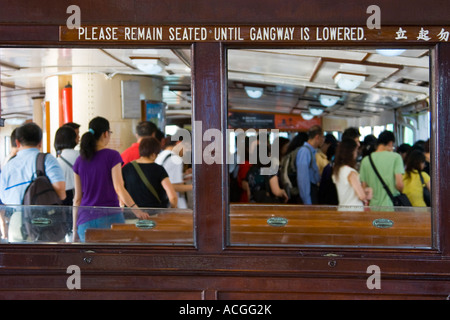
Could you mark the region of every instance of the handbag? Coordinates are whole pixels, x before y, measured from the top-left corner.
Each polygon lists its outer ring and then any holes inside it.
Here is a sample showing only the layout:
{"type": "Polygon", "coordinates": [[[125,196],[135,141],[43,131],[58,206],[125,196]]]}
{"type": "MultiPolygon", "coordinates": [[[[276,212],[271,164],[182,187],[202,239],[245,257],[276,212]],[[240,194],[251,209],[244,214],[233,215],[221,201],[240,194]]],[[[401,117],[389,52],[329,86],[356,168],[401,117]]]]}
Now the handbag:
{"type": "Polygon", "coordinates": [[[369,158],[370,162],[376,174],[395,207],[400,206],[412,206],[411,202],[405,194],[401,193],[398,195],[394,197],[388,186],[385,183],[381,177],[373,162],[371,154],[370,153],[369,158]]]}
{"type": "Polygon", "coordinates": [[[430,207],[431,205],[431,195],[430,191],[426,185],[423,178],[422,173],[423,172],[419,171],[419,174],[423,188],[423,197],[425,204],[426,202],[427,207],[430,207]]]}

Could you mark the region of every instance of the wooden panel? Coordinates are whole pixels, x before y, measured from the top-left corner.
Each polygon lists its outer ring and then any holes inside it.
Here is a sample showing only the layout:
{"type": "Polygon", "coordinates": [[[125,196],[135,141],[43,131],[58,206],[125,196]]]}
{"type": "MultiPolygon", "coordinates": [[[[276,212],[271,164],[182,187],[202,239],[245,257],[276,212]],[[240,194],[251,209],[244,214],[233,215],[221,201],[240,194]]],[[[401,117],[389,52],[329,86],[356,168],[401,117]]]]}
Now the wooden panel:
{"type": "MultiPolygon", "coordinates": [[[[335,208],[295,206],[232,205],[230,209],[230,241],[231,245],[304,246],[358,246],[431,248],[432,244],[431,227],[431,212],[425,209],[417,212],[406,209],[393,212],[383,211],[352,211],[339,211],[335,208]],[[272,217],[281,217],[287,219],[287,224],[281,227],[268,225],[267,220],[272,217]],[[393,222],[393,226],[389,228],[377,228],[372,223],[377,219],[388,219],[393,222]]],[[[113,224],[111,229],[88,229],[86,233],[86,243],[133,243],[193,245],[193,219],[192,214],[185,212],[178,213],[174,212],[152,216],[152,220],[157,224],[154,228],[147,230],[140,229],[133,224],[113,224]]]]}
{"type": "Polygon", "coordinates": [[[165,212],[164,214],[151,215],[151,221],[155,223],[155,227],[146,230],[138,227],[134,224],[113,224],[110,229],[88,229],[86,232],[86,242],[91,243],[138,243],[163,244],[194,245],[193,222],[193,216],[192,212],[165,212]]]}
{"type": "MultiPolygon", "coordinates": [[[[151,250],[145,246],[109,246],[87,245],[68,246],[28,245],[1,245],[0,264],[0,298],[55,298],[98,297],[100,292],[103,298],[135,298],[147,291],[150,297],[156,297],[156,293],[176,299],[184,296],[196,298],[204,288],[208,288],[208,297],[229,298],[274,298],[280,297],[303,298],[368,298],[389,297],[446,298],[450,292],[450,234],[449,159],[450,110],[448,106],[450,90],[448,74],[450,65],[450,45],[440,43],[433,54],[432,108],[433,124],[432,162],[434,201],[433,206],[434,222],[438,222],[438,250],[333,249],[334,257],[327,256],[331,249],[304,248],[298,249],[274,248],[268,249],[224,248],[224,235],[227,205],[226,166],[198,166],[194,168],[195,220],[198,250],[174,248],[151,250]],[[67,293],[65,286],[67,265],[79,264],[87,281],[83,291],[67,293]],[[378,264],[382,271],[382,290],[370,292],[365,286],[367,265],[378,264]],[[91,255],[94,261],[88,265],[82,259],[91,255]],[[337,263],[330,267],[330,258],[337,263]]],[[[331,1],[220,0],[211,5],[210,1],[144,1],[79,0],[77,4],[82,8],[82,24],[146,25],[150,24],[234,24],[240,21],[250,21],[255,24],[330,25],[365,26],[368,15],[364,11],[374,1],[362,0],[331,1]]],[[[4,0],[0,12],[0,44],[43,46],[50,44],[60,46],[58,28],[66,23],[66,2],[51,0],[4,0]]],[[[203,131],[209,128],[225,128],[224,119],[226,114],[224,49],[221,44],[194,44],[193,88],[194,100],[194,120],[203,121],[203,131]]],[[[382,25],[405,26],[448,25],[449,1],[432,0],[425,3],[421,0],[380,0],[377,4],[382,8],[382,25]]]]}
{"type": "Polygon", "coordinates": [[[434,231],[439,234],[438,245],[446,256],[450,256],[450,196],[450,181],[448,177],[450,176],[450,163],[448,160],[450,156],[450,145],[445,142],[450,140],[450,80],[449,76],[450,72],[450,44],[439,44],[432,52],[432,57],[433,61],[432,65],[431,108],[431,132],[433,132],[431,139],[431,169],[433,185],[433,194],[435,201],[433,201],[435,227],[434,231]]]}
{"type": "MultiPolygon", "coordinates": [[[[241,21],[250,21],[254,23],[271,24],[286,24],[321,25],[325,23],[333,25],[365,25],[369,16],[366,12],[367,8],[374,3],[369,0],[361,0],[356,3],[352,0],[334,1],[314,1],[284,0],[280,1],[264,0],[219,0],[212,3],[208,0],[187,1],[183,0],[173,0],[169,2],[140,0],[98,0],[94,2],[87,0],[79,0],[75,3],[80,7],[82,24],[103,23],[110,23],[134,25],[153,23],[165,25],[177,23],[204,24],[231,24],[241,21]]],[[[425,3],[421,0],[402,0],[393,2],[389,0],[379,0],[375,3],[381,8],[382,24],[387,25],[401,24],[406,25],[441,25],[447,23],[450,5],[447,1],[431,0],[425,3]]],[[[0,15],[1,23],[32,24],[42,23],[64,25],[69,15],[65,13],[70,3],[51,0],[3,0],[0,15]]]]}
{"type": "Polygon", "coordinates": [[[100,291],[75,290],[71,291],[67,290],[62,291],[42,290],[33,291],[21,290],[16,290],[0,292],[0,299],[3,300],[175,300],[203,300],[203,292],[201,291],[196,292],[182,291],[154,290],[156,291],[125,291],[117,290],[113,292],[111,291],[100,291]]]}
{"type": "MultiPolygon", "coordinates": [[[[228,171],[225,165],[217,164],[203,165],[203,150],[211,143],[202,139],[194,138],[192,147],[194,160],[193,173],[193,182],[195,186],[193,191],[194,199],[194,209],[196,213],[195,219],[197,243],[200,252],[219,252],[225,247],[224,236],[226,214],[227,192],[226,179],[228,171]]],[[[223,98],[226,92],[226,67],[225,48],[219,43],[197,43],[192,46],[193,67],[192,74],[193,118],[193,136],[202,137],[206,130],[214,128],[224,132],[226,128],[222,114],[226,112],[221,108],[224,108],[223,98]]]]}
{"type": "Polygon", "coordinates": [[[398,211],[394,212],[376,211],[338,211],[334,208],[324,209],[310,209],[300,206],[288,206],[282,207],[233,205],[230,210],[230,244],[252,245],[258,244],[265,245],[301,245],[311,246],[318,245],[341,246],[422,247],[431,247],[432,243],[431,232],[431,212],[418,212],[398,211]],[[284,227],[270,226],[266,221],[271,217],[281,217],[286,218],[288,222],[284,227]],[[372,223],[377,219],[389,219],[395,224],[390,228],[377,228],[372,223]]]}

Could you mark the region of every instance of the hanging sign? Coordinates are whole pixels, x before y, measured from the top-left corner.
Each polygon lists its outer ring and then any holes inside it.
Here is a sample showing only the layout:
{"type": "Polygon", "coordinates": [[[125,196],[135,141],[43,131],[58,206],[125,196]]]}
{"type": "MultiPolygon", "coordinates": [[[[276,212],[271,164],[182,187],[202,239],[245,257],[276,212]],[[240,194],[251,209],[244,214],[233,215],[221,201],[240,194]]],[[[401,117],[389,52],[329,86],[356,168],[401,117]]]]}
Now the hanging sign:
{"type": "Polygon", "coordinates": [[[309,120],[304,119],[301,115],[287,114],[253,113],[255,112],[250,113],[238,111],[236,112],[230,111],[228,114],[228,120],[229,128],[234,129],[277,129],[281,131],[306,131],[314,125],[322,125],[322,118],[319,117],[315,117],[309,120]]]}
{"type": "Polygon", "coordinates": [[[301,44],[312,43],[316,44],[325,43],[334,43],[338,44],[353,43],[392,42],[400,44],[415,43],[425,43],[448,42],[450,30],[450,26],[434,26],[428,27],[424,26],[404,27],[382,27],[378,29],[371,29],[367,27],[343,26],[84,26],[70,29],[66,26],[60,26],[59,41],[80,42],[160,44],[165,43],[219,42],[232,43],[280,43],[301,44]]]}

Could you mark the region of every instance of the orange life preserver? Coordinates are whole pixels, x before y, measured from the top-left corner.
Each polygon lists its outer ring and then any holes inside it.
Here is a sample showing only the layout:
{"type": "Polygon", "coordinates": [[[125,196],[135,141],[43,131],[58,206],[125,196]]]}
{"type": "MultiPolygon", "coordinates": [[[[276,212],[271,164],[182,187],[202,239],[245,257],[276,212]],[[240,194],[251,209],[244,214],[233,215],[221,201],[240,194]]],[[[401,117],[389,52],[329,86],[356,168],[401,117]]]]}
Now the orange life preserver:
{"type": "Polygon", "coordinates": [[[61,99],[60,122],[62,119],[63,124],[70,122],[73,122],[72,100],[72,87],[70,83],[68,83],[62,91],[61,94],[61,99]]]}

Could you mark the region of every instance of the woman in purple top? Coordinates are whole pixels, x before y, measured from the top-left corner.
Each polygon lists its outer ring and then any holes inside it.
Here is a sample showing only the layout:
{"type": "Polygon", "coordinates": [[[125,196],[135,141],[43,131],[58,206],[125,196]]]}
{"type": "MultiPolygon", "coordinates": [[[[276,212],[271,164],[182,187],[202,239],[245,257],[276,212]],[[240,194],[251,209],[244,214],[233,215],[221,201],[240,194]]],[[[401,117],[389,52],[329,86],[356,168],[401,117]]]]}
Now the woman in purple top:
{"type": "MultiPolygon", "coordinates": [[[[108,211],[104,209],[74,208],[73,225],[74,235],[78,234],[81,241],[85,242],[85,231],[90,228],[110,228],[112,223],[125,223],[123,214],[120,208],[120,201],[128,207],[133,208],[137,207],[131,196],[125,189],[122,174],[122,159],[119,152],[107,148],[112,134],[110,130],[109,121],[101,117],[96,117],[89,122],[89,131],[85,133],[82,137],[80,145],[80,154],[73,166],[75,181],[74,207],[109,207],[108,211]],[[114,211],[114,207],[119,209],[114,211]]],[[[149,215],[139,210],[133,210],[134,214],[140,219],[148,219],[149,215]]]]}

